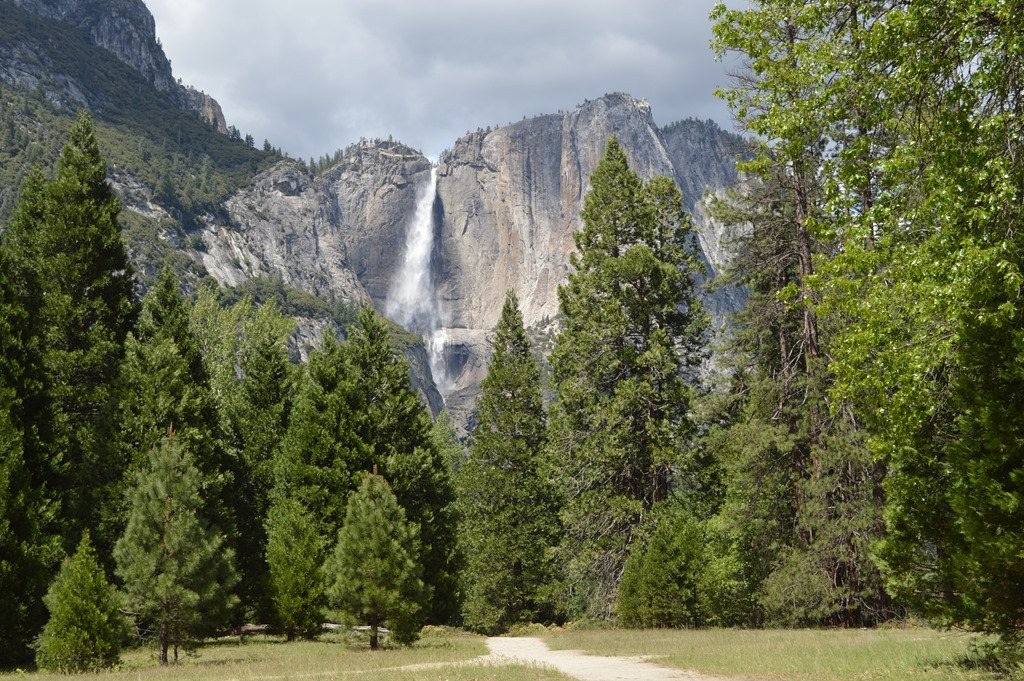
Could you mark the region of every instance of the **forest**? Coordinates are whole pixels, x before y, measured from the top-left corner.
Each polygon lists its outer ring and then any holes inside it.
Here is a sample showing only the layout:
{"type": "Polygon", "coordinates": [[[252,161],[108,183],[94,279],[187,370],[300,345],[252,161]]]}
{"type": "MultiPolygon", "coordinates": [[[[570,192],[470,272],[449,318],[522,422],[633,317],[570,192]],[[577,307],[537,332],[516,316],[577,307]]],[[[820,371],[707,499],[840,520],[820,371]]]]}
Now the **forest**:
{"type": "Polygon", "coordinates": [[[748,292],[726,335],[714,341],[700,301],[691,227],[672,179],[640,180],[614,137],[590,181],[569,278],[559,289],[561,327],[550,354],[550,400],[513,291],[506,297],[472,435],[461,443],[444,413],[434,420],[411,386],[399,331],[370,308],[337,312],[348,328],[328,331],[305,365],[290,362],[287,343],[294,322],[260,285],[226,294],[206,285],[187,289],[173,267],[164,267],[143,289],[126,253],[122,216],[92,119],[83,113],[69,129],[56,168],[27,174],[0,246],[0,667],[28,663],[63,672],[114,666],[124,645],[152,645],[166,664],[211,635],[262,623],[289,639],[318,637],[324,621],[366,624],[374,649],[384,628],[391,644],[411,642],[424,624],[449,624],[492,635],[522,623],[611,622],[627,627],[871,627],[908,617],[993,634],[993,656],[1009,669],[1020,659],[1024,612],[1023,239],[1024,183],[1024,28],[1018,3],[891,0],[763,0],[739,11],[716,7],[714,49],[742,64],[721,94],[751,141],[739,162],[744,177],[731,193],[711,200],[715,219],[736,226],[733,266],[724,278],[748,292]]]}

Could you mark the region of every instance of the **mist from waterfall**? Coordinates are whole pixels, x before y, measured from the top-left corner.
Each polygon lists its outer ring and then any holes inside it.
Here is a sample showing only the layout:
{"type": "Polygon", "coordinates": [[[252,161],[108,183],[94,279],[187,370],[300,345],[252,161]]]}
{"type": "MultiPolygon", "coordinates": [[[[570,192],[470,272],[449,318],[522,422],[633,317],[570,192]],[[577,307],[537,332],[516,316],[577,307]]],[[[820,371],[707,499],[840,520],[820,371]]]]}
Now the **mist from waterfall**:
{"type": "Polygon", "coordinates": [[[432,276],[431,264],[434,247],[434,206],[437,194],[437,166],[432,166],[429,183],[418,189],[414,214],[408,224],[404,257],[400,268],[393,282],[386,304],[386,316],[412,332],[422,335],[429,355],[431,371],[436,385],[443,397],[452,389],[446,370],[444,359],[449,337],[442,324],[441,311],[437,298],[432,276]]]}

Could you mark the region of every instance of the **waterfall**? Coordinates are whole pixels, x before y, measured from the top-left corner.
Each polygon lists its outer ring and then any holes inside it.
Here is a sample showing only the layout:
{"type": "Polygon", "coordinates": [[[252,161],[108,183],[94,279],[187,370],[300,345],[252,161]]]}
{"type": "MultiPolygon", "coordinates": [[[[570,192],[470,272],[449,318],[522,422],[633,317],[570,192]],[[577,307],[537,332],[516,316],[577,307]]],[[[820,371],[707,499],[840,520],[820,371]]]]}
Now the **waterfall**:
{"type": "Polygon", "coordinates": [[[414,214],[408,224],[403,261],[391,286],[386,305],[386,316],[411,331],[423,335],[429,356],[431,371],[436,385],[443,396],[453,389],[445,368],[445,355],[449,342],[449,336],[443,326],[432,275],[431,263],[434,246],[434,205],[437,194],[437,166],[432,166],[429,183],[418,189],[414,214]]]}

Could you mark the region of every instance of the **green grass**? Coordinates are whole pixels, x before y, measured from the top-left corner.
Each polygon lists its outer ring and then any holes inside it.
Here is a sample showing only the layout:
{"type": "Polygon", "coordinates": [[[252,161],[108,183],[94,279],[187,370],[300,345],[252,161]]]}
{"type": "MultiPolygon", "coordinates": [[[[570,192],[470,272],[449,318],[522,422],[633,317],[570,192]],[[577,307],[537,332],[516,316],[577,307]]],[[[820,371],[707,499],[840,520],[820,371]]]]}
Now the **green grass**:
{"type": "MultiPolygon", "coordinates": [[[[492,667],[460,664],[488,653],[483,637],[447,630],[427,629],[420,641],[410,647],[370,651],[364,637],[357,638],[350,635],[328,634],[317,641],[299,641],[286,643],[279,637],[257,636],[242,642],[236,637],[208,642],[192,654],[181,656],[178,664],[165,667],[157,665],[154,648],[129,651],[123,654],[120,669],[84,677],[94,681],[255,681],[338,679],[357,679],[361,681],[433,681],[438,679],[512,681],[560,681],[568,678],[556,673],[527,667],[492,667]],[[425,667],[408,669],[399,668],[420,665],[425,667]]],[[[32,681],[67,681],[68,676],[21,672],[0,675],[0,679],[26,678],[32,681]]]]}
{"type": "Polygon", "coordinates": [[[579,650],[595,655],[624,656],[649,656],[654,662],[675,668],[693,670],[720,677],[770,681],[872,681],[885,679],[915,681],[978,681],[997,678],[991,674],[965,668],[961,663],[982,639],[974,635],[936,631],[922,628],[864,630],[703,630],[699,631],[559,630],[543,635],[551,648],[579,650]]]}

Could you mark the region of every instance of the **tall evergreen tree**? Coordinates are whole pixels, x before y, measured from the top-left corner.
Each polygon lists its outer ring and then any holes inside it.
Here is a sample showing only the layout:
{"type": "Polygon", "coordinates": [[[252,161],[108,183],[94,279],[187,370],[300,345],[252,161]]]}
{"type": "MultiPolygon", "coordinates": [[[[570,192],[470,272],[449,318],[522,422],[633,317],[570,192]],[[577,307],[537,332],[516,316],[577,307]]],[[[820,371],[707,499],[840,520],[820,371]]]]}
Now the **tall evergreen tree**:
{"type": "MultiPolygon", "coordinates": [[[[189,320],[189,305],[179,290],[176,276],[165,267],[143,300],[142,310],[136,331],[128,337],[119,379],[121,397],[118,415],[120,460],[124,488],[129,488],[139,473],[148,466],[148,453],[160,444],[170,427],[174,430],[176,439],[193,457],[202,474],[204,518],[230,534],[234,526],[232,509],[234,490],[231,480],[236,467],[228,458],[221,442],[217,410],[211,392],[208,375],[197,340],[191,330],[189,320]]],[[[112,536],[109,548],[124,529],[129,514],[123,494],[113,500],[114,507],[108,521],[112,536]]]]}
{"type": "Polygon", "coordinates": [[[722,93],[745,129],[757,135],[742,166],[747,183],[727,201],[717,202],[712,211],[720,221],[745,225],[730,276],[750,293],[744,310],[735,317],[732,356],[737,365],[730,389],[735,399],[711,436],[728,484],[721,522],[738,552],[752,603],[751,622],[767,618],[781,624],[872,624],[892,615],[891,604],[870,554],[882,531],[882,469],[872,459],[862,422],[849,403],[830,402],[830,359],[835,352],[834,335],[844,320],[820,307],[821,268],[838,252],[838,237],[851,215],[870,210],[879,193],[877,173],[869,169],[892,135],[877,115],[873,77],[851,78],[841,70],[834,75],[843,85],[822,88],[819,74],[830,71],[837,43],[856,55],[870,39],[866,31],[877,2],[835,2],[829,10],[784,0],[728,12],[722,5],[714,13],[717,50],[738,51],[750,68],[722,93]],[[828,148],[864,163],[864,172],[832,179],[828,148]]]}
{"type": "Polygon", "coordinates": [[[191,327],[198,341],[209,373],[224,445],[235,466],[230,498],[237,528],[235,544],[238,569],[242,577],[240,587],[243,615],[247,621],[266,621],[274,613],[269,597],[266,529],[275,477],[274,468],[283,437],[287,431],[294,394],[294,373],[288,357],[287,340],[294,325],[272,302],[256,306],[248,297],[224,309],[212,291],[204,289],[191,309],[191,327]]]}
{"type": "Polygon", "coordinates": [[[338,535],[336,545],[324,568],[328,583],[328,594],[331,604],[356,621],[366,623],[370,628],[370,648],[378,649],[379,628],[386,625],[397,643],[410,643],[418,637],[428,593],[420,577],[422,570],[415,523],[409,521],[383,477],[374,474],[367,476],[356,492],[349,497],[343,526],[338,535]]]}
{"type": "Polygon", "coordinates": [[[682,463],[687,440],[692,432],[688,378],[701,360],[707,318],[695,296],[693,278],[700,266],[694,255],[689,219],[682,213],[680,193],[670,178],[656,178],[644,184],[629,168],[623,149],[613,137],[593,176],[582,214],[585,227],[575,235],[578,252],[571,260],[574,271],[558,293],[566,328],[557,339],[551,359],[557,399],[552,408],[549,436],[552,464],[565,499],[562,515],[565,532],[561,552],[567,567],[572,603],[578,614],[609,616],[629,547],[644,516],[668,494],[672,469],[682,463]]]}
{"type": "Polygon", "coordinates": [[[203,518],[202,475],[193,462],[192,456],[171,432],[150,452],[147,467],[138,474],[135,487],[131,491],[131,507],[127,528],[115,547],[118,574],[124,584],[125,605],[135,618],[141,632],[157,641],[161,665],[169,662],[169,650],[173,649],[176,663],[179,647],[188,645],[198,637],[212,633],[227,623],[237,599],[232,592],[237,580],[233,564],[233,553],[226,545],[224,537],[203,518]]]}
{"type": "Polygon", "coordinates": [[[331,331],[326,331],[319,349],[312,351],[300,379],[288,429],[283,439],[280,452],[275,464],[275,482],[273,494],[277,498],[293,498],[301,502],[317,525],[317,533],[327,544],[335,537],[343,519],[347,495],[353,490],[353,471],[358,470],[355,455],[351,450],[347,410],[345,404],[347,369],[339,342],[331,331]]]}
{"type": "Polygon", "coordinates": [[[540,371],[532,355],[516,295],[509,290],[496,331],[488,374],[482,383],[478,417],[468,460],[461,468],[457,477],[461,528],[461,546],[467,557],[463,577],[465,586],[464,623],[472,629],[492,633],[503,632],[514,623],[553,619],[550,586],[555,574],[549,553],[558,540],[559,526],[554,492],[541,469],[546,424],[540,385],[540,371]]]}
{"type": "Polygon", "coordinates": [[[270,594],[275,620],[290,641],[296,637],[313,638],[319,633],[323,619],[325,602],[325,587],[322,569],[327,555],[327,545],[317,533],[317,527],[306,508],[297,499],[283,498],[275,501],[271,507],[266,523],[267,544],[266,561],[268,565],[270,594]]]}
{"type": "Polygon", "coordinates": [[[298,391],[279,466],[280,494],[299,498],[321,525],[321,537],[336,535],[343,513],[338,511],[366,473],[375,467],[395,481],[394,491],[411,522],[419,525],[424,580],[432,594],[427,612],[428,622],[448,623],[458,616],[456,523],[453,486],[447,465],[431,439],[431,419],[411,386],[408,362],[394,349],[389,325],[370,308],[364,308],[350,327],[348,339],[340,345],[328,331],[320,350],[311,355],[304,380],[298,391]]]}
{"type": "Polygon", "coordinates": [[[41,603],[57,552],[45,532],[52,529],[47,522],[52,506],[46,497],[45,476],[41,474],[38,444],[39,425],[32,420],[33,409],[26,409],[26,404],[38,404],[39,392],[37,354],[32,349],[31,318],[12,278],[19,273],[7,255],[7,242],[0,243],[0,592],[5,596],[0,601],[0,666],[13,665],[31,659],[30,644],[45,622],[45,612],[41,603]]]}
{"type": "Polygon", "coordinates": [[[10,235],[5,240],[19,272],[27,272],[25,298],[30,301],[31,327],[40,356],[40,383],[45,404],[34,404],[41,425],[39,460],[30,466],[60,504],[59,531],[69,552],[77,543],[84,528],[97,526],[103,499],[117,483],[117,466],[112,465],[114,382],[124,351],[125,338],[135,322],[137,307],[133,294],[133,278],[117,220],[119,204],[108,182],[90,118],[83,113],[72,127],[53,180],[42,185],[37,177],[26,186],[25,205],[10,225],[10,235]]]}
{"type": "Polygon", "coordinates": [[[64,562],[45,599],[50,616],[38,642],[36,657],[38,666],[45,670],[66,673],[90,672],[115,666],[118,662],[122,643],[127,632],[127,623],[120,611],[116,591],[109,583],[86,532],[75,554],[64,562]]]}
{"type": "Polygon", "coordinates": [[[349,330],[349,336],[343,349],[350,372],[346,400],[347,413],[350,417],[351,451],[357,453],[359,465],[352,471],[361,475],[377,466],[383,476],[393,481],[392,488],[409,521],[418,525],[424,581],[430,593],[425,613],[428,622],[445,624],[454,621],[459,612],[457,575],[461,558],[458,551],[454,487],[447,464],[431,439],[431,422],[429,413],[411,386],[408,361],[395,349],[388,323],[370,307],[362,308],[349,330]]]}

